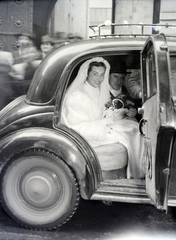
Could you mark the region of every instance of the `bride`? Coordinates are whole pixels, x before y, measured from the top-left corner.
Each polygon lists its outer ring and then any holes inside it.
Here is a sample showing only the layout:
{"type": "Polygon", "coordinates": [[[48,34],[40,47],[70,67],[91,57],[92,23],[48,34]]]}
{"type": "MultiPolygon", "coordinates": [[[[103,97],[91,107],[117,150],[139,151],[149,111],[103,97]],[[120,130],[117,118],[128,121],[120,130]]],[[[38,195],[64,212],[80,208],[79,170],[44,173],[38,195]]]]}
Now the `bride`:
{"type": "Polygon", "coordinates": [[[90,143],[93,148],[107,144],[120,143],[126,147],[128,151],[128,155],[127,178],[144,178],[142,163],[143,141],[142,137],[138,134],[138,123],[124,118],[127,110],[123,108],[115,111],[109,110],[109,113],[104,114],[105,110],[105,104],[110,100],[109,87],[109,82],[108,84],[110,65],[106,60],[100,57],[96,57],[86,61],[81,66],[75,79],[68,89],[63,102],[62,115],[62,123],[77,131],[90,143]]]}

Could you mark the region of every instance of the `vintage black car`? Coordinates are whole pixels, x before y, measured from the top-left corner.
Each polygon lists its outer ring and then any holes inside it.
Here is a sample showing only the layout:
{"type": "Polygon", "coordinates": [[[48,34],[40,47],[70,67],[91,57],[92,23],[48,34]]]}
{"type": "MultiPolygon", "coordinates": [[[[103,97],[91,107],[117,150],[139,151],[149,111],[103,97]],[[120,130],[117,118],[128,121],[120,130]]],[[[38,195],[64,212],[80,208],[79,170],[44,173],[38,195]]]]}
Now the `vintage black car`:
{"type": "Polygon", "coordinates": [[[97,38],[68,44],[57,49],[44,59],[37,69],[27,94],[16,99],[4,108],[0,113],[0,134],[1,202],[4,208],[13,219],[25,227],[44,230],[51,230],[67,222],[74,214],[79,204],[80,198],[87,200],[96,200],[118,202],[152,204],[159,208],[167,211],[168,206],[176,206],[176,145],[175,136],[176,74],[176,42],[174,37],[166,37],[162,34],[148,36],[118,36],[97,38]],[[101,56],[109,62],[124,60],[127,64],[128,69],[140,69],[142,85],[142,103],[138,105],[141,116],[139,123],[139,130],[145,141],[145,154],[144,163],[145,179],[104,179],[99,162],[99,157],[87,141],[77,132],[60,123],[61,113],[64,96],[68,87],[74,79],[81,64],[85,61],[96,56],[101,56]]]}

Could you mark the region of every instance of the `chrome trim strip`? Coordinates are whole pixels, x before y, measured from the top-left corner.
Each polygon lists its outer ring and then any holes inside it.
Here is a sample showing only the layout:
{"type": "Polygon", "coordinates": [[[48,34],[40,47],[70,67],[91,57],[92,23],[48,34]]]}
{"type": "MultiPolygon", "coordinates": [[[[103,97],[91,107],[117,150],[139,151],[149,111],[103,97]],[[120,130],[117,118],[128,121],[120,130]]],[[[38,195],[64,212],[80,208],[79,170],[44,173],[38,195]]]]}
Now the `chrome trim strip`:
{"type": "Polygon", "coordinates": [[[96,200],[117,202],[135,203],[148,204],[152,204],[151,200],[146,196],[148,195],[144,196],[139,196],[131,195],[133,196],[126,195],[125,197],[124,193],[122,196],[113,194],[109,194],[105,193],[106,194],[99,193],[95,193],[91,196],[91,200],[96,200]]]}

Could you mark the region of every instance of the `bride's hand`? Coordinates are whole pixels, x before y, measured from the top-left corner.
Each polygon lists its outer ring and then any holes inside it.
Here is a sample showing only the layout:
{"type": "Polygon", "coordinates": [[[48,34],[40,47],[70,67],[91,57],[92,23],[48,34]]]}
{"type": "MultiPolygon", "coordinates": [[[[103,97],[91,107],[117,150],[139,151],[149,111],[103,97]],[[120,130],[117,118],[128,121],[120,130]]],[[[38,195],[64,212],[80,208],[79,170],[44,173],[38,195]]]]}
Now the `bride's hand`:
{"type": "Polygon", "coordinates": [[[109,118],[114,118],[114,108],[113,108],[109,107],[111,108],[105,110],[103,113],[103,117],[106,118],[104,117],[109,118]]]}
{"type": "Polygon", "coordinates": [[[120,120],[124,118],[128,110],[129,109],[123,108],[119,108],[121,109],[115,109],[113,112],[114,118],[114,122],[120,120]]]}

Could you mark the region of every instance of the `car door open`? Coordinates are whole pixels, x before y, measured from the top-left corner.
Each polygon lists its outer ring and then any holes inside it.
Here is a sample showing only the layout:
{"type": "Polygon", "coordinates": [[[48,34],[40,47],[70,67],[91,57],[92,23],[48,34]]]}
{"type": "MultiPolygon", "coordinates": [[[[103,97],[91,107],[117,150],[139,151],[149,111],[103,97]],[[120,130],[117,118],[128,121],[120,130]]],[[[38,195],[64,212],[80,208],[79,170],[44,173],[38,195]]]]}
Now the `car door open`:
{"type": "Polygon", "coordinates": [[[147,41],[141,53],[142,76],[143,82],[143,118],[140,124],[140,128],[144,137],[145,146],[144,157],[143,156],[144,169],[146,177],[146,192],[153,202],[158,208],[166,210],[167,208],[167,193],[169,178],[171,153],[174,133],[173,122],[173,113],[171,108],[170,85],[170,65],[168,47],[164,35],[151,36],[147,41]]]}

